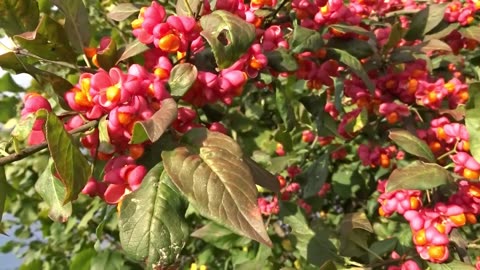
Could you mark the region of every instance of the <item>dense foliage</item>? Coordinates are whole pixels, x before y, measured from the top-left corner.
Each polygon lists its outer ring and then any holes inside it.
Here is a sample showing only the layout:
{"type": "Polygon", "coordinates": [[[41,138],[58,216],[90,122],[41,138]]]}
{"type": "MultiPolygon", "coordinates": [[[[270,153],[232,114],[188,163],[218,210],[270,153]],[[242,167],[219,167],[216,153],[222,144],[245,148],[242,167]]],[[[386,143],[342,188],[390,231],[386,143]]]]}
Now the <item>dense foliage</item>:
{"type": "Polygon", "coordinates": [[[2,232],[9,232],[9,241],[0,248],[1,252],[15,252],[24,259],[21,269],[391,269],[480,269],[477,217],[480,213],[480,18],[480,1],[328,0],[187,0],[150,2],[103,0],[4,0],[0,2],[0,35],[10,41],[0,59],[0,66],[10,72],[0,78],[0,118],[2,138],[0,142],[0,216],[2,232]],[[34,79],[31,86],[24,90],[12,78],[12,74],[29,73],[34,79]]]}

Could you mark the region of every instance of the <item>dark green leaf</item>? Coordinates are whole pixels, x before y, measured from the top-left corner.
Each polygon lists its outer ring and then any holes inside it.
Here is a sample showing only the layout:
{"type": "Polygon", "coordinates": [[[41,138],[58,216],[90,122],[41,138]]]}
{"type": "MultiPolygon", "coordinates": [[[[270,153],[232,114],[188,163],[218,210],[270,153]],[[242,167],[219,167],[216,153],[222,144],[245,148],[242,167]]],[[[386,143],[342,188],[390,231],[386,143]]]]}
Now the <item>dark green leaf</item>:
{"type": "Polygon", "coordinates": [[[17,57],[14,52],[7,52],[7,53],[0,55],[0,66],[4,69],[10,69],[18,73],[26,72],[24,65],[22,63],[17,57]]]}
{"type": "Polygon", "coordinates": [[[85,249],[81,251],[73,256],[70,265],[70,270],[90,270],[91,264],[92,259],[98,254],[95,250],[90,248],[91,249],[85,249]]]}
{"type": "Polygon", "coordinates": [[[453,178],[449,171],[438,165],[431,163],[415,162],[406,167],[395,169],[391,174],[387,182],[386,191],[389,192],[402,189],[413,190],[425,190],[434,188],[452,182],[453,178]]]}
{"type": "Polygon", "coordinates": [[[162,101],[160,109],[152,115],[150,119],[138,122],[135,123],[132,136],[131,143],[136,144],[141,143],[147,140],[154,142],[158,140],[176,118],[177,116],[177,104],[171,97],[162,101]]]}
{"type": "Polygon", "coordinates": [[[201,17],[200,22],[203,30],[201,34],[207,41],[212,48],[217,64],[220,69],[223,69],[228,67],[238,60],[240,56],[246,52],[255,38],[255,27],[232,13],[222,10],[217,10],[209,14],[201,17]]]}
{"type": "Polygon", "coordinates": [[[123,248],[128,255],[139,261],[145,262],[147,266],[156,269],[162,266],[167,266],[175,262],[179,254],[183,248],[188,237],[188,226],[184,218],[185,210],[184,202],[171,182],[167,174],[163,169],[163,164],[159,163],[147,173],[139,189],[125,196],[121,205],[119,222],[120,240],[123,248]]]}
{"type": "Polygon", "coordinates": [[[127,44],[125,48],[121,50],[121,54],[119,51],[120,56],[118,60],[116,61],[115,65],[131,57],[135,56],[148,50],[149,48],[148,46],[142,43],[138,40],[136,40],[132,42],[128,44],[127,44]]]}
{"type": "Polygon", "coordinates": [[[367,58],[367,57],[371,56],[374,52],[371,45],[366,41],[358,39],[331,38],[326,45],[328,47],[337,49],[343,51],[347,52],[351,55],[359,59],[367,58]]]}
{"type": "Polygon", "coordinates": [[[268,59],[268,65],[278,72],[292,72],[297,70],[298,69],[298,65],[295,57],[288,51],[284,48],[279,48],[277,49],[272,51],[266,52],[266,55],[268,59]]]}
{"type": "Polygon", "coordinates": [[[11,36],[29,31],[31,31],[35,29],[38,23],[39,17],[39,12],[38,8],[37,1],[33,0],[2,0],[0,3],[0,28],[4,29],[7,35],[11,36]]]}
{"type": "Polygon", "coordinates": [[[13,79],[10,73],[6,73],[1,77],[0,78],[0,92],[8,91],[9,92],[21,92],[25,90],[17,84],[13,79]]]}
{"type": "Polygon", "coordinates": [[[179,16],[187,16],[194,17],[199,15],[202,14],[203,8],[203,1],[201,0],[177,0],[176,7],[176,14],[179,16]]]}
{"type": "Polygon", "coordinates": [[[350,68],[357,76],[361,78],[367,87],[370,91],[374,91],[375,87],[375,86],[364,69],[360,61],[356,58],[347,52],[342,50],[336,49],[329,49],[329,51],[333,53],[333,57],[350,68]]]}
{"type": "Polygon", "coordinates": [[[300,53],[306,51],[310,51],[314,52],[320,49],[324,46],[323,41],[321,34],[317,31],[296,25],[294,28],[293,33],[292,39],[290,41],[290,45],[292,53],[300,53]]]}
{"type": "Polygon", "coordinates": [[[134,5],[130,3],[121,3],[117,5],[107,14],[107,17],[113,20],[118,21],[122,21],[126,19],[132,15],[140,10],[139,8],[134,5]]]}
{"type": "MultiPolygon", "coordinates": [[[[5,203],[7,195],[7,186],[8,186],[6,177],[5,170],[4,166],[0,166],[0,223],[2,220],[2,218],[5,206],[5,203]]],[[[1,229],[0,228],[0,233],[3,233],[1,229]]]]}
{"type": "Polygon", "coordinates": [[[259,185],[268,189],[273,192],[280,192],[280,186],[278,181],[276,177],[258,164],[249,157],[244,156],[243,159],[249,168],[253,177],[255,184],[259,185]]]}
{"type": "Polygon", "coordinates": [[[353,256],[358,256],[363,253],[365,253],[368,248],[368,238],[370,233],[373,233],[373,229],[365,213],[361,212],[354,213],[350,213],[345,215],[340,225],[340,254],[346,256],[352,257],[353,256]]]}
{"type": "Polygon", "coordinates": [[[100,67],[106,70],[108,70],[113,67],[117,63],[118,57],[117,52],[117,48],[116,43],[114,39],[110,39],[110,41],[106,48],[102,50],[97,52],[97,60],[100,67]]]}
{"type": "Polygon", "coordinates": [[[90,42],[90,21],[88,15],[88,11],[85,6],[82,0],[50,0],[65,14],[65,22],[64,27],[71,44],[75,50],[79,53],[83,53],[83,48],[88,47],[90,42]]]}
{"type": "Polygon", "coordinates": [[[18,98],[14,96],[9,96],[11,97],[0,97],[0,123],[6,123],[7,121],[15,116],[17,112],[16,110],[16,106],[19,102],[18,98]]]}
{"type": "Polygon", "coordinates": [[[452,32],[460,27],[459,23],[449,23],[443,20],[440,24],[431,31],[430,30],[430,34],[426,35],[425,36],[424,40],[427,41],[431,39],[441,39],[447,36],[452,32]]]}
{"type": "Polygon", "coordinates": [[[22,48],[41,58],[54,61],[64,61],[72,63],[76,61],[76,56],[73,50],[69,44],[67,36],[64,30],[60,24],[46,15],[43,15],[37,28],[31,32],[26,32],[15,36],[14,39],[22,48]]]}
{"type": "Polygon", "coordinates": [[[378,255],[376,256],[372,255],[374,254],[369,254],[370,260],[370,262],[374,262],[374,261],[378,260],[378,256],[382,257],[389,254],[395,249],[398,243],[398,242],[397,238],[390,238],[380,241],[378,241],[372,244],[369,249],[375,254],[378,255]]]}
{"type": "Polygon", "coordinates": [[[309,198],[315,196],[320,190],[327,179],[329,175],[329,168],[328,168],[330,160],[330,154],[324,154],[317,159],[305,170],[299,175],[297,177],[299,181],[303,181],[306,183],[303,189],[303,198],[309,198]]]}
{"type": "Polygon", "coordinates": [[[257,205],[257,192],[250,169],[242,160],[243,154],[239,145],[231,138],[221,133],[209,131],[203,128],[195,128],[186,133],[182,140],[186,144],[169,151],[162,152],[162,156],[166,170],[176,185],[188,199],[193,206],[198,209],[199,213],[213,220],[239,234],[271,246],[271,242],[266,232],[261,214],[257,205]]]}
{"type": "Polygon", "coordinates": [[[251,241],[250,239],[238,235],[234,233],[228,229],[214,222],[210,222],[205,225],[191,234],[191,236],[201,239],[206,242],[220,249],[226,250],[230,250],[236,247],[242,247],[249,244],[251,241]]]}
{"type": "Polygon", "coordinates": [[[478,26],[476,25],[472,25],[472,26],[460,28],[459,32],[465,37],[471,39],[475,40],[478,42],[480,42],[480,30],[478,26]]]}
{"type": "Polygon", "coordinates": [[[291,97],[290,97],[287,92],[291,89],[288,89],[288,84],[287,86],[283,86],[276,88],[275,95],[276,106],[286,128],[286,131],[291,131],[294,127],[296,123],[295,115],[293,110],[292,101],[291,97]]]}
{"type": "Polygon", "coordinates": [[[66,131],[61,121],[53,113],[49,113],[47,119],[45,126],[45,135],[49,150],[59,176],[65,188],[64,204],[76,199],[81,190],[82,190],[91,174],[91,169],[90,165],[77,146],[73,143],[71,135],[66,131]]]}
{"type": "Polygon", "coordinates": [[[281,210],[280,214],[283,221],[289,225],[292,230],[291,235],[294,241],[296,247],[302,257],[306,258],[309,263],[319,266],[330,260],[339,258],[335,247],[329,239],[327,233],[324,231],[315,232],[310,229],[304,216],[299,207],[293,204],[283,203],[280,208],[281,210]]]}
{"type": "Polygon", "coordinates": [[[434,263],[428,262],[428,264],[431,270],[473,270],[477,269],[473,265],[462,262],[458,260],[455,259],[447,263],[434,263]]]}
{"type": "Polygon", "coordinates": [[[433,29],[443,20],[445,11],[448,5],[447,2],[443,4],[430,4],[427,8],[423,9],[414,15],[410,24],[409,30],[406,34],[404,38],[410,41],[421,38],[433,29]]]}
{"type": "Polygon", "coordinates": [[[182,63],[177,65],[171,70],[170,77],[168,81],[168,84],[171,91],[171,95],[175,97],[182,97],[191,87],[195,82],[197,78],[197,74],[198,74],[196,66],[189,63],[182,63]]]}
{"type": "Polygon", "coordinates": [[[430,162],[435,162],[435,157],[428,145],[422,140],[417,137],[406,130],[398,129],[392,129],[389,133],[389,138],[407,152],[411,154],[425,159],[430,162]]]}
{"type": "Polygon", "coordinates": [[[469,92],[469,99],[465,108],[466,109],[465,116],[465,122],[468,133],[469,133],[470,151],[473,157],[478,161],[480,161],[480,99],[480,82],[476,82],[469,85],[468,94],[469,92]]]}
{"type": "Polygon", "coordinates": [[[398,45],[399,41],[400,42],[404,35],[406,31],[402,26],[400,22],[398,22],[393,25],[392,26],[390,34],[386,44],[381,48],[384,53],[389,51],[391,49],[398,45]]]}
{"type": "Polygon", "coordinates": [[[35,184],[35,189],[48,205],[50,208],[49,212],[49,216],[52,220],[60,222],[66,222],[72,213],[72,205],[69,201],[66,205],[62,202],[66,201],[66,190],[61,181],[53,175],[55,171],[53,164],[54,165],[52,160],[50,160],[49,164],[35,184]]]}

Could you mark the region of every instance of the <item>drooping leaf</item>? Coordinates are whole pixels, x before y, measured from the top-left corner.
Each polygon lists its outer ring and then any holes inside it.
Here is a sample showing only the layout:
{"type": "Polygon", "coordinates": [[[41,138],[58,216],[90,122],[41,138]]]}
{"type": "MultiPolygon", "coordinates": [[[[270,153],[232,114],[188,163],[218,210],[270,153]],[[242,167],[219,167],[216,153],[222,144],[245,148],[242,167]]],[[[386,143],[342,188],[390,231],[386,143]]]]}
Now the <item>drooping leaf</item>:
{"type": "Polygon", "coordinates": [[[140,10],[139,8],[134,5],[130,3],[121,3],[117,5],[107,14],[107,17],[113,20],[118,21],[122,21],[126,19],[132,15],[140,10]]]}
{"type": "Polygon", "coordinates": [[[323,41],[321,34],[317,31],[300,26],[297,25],[294,27],[292,39],[289,41],[292,53],[300,53],[306,51],[310,51],[314,52],[318,50],[324,46],[323,41]]]}
{"type": "Polygon", "coordinates": [[[224,10],[217,10],[199,19],[203,30],[201,34],[207,41],[212,48],[217,64],[220,69],[226,68],[238,60],[240,56],[246,52],[255,38],[255,27],[233,14],[224,10]]]}
{"type": "MultiPolygon", "coordinates": [[[[0,223],[2,220],[2,218],[5,206],[5,203],[7,195],[7,181],[6,177],[5,170],[4,166],[0,166],[0,223]]],[[[1,229],[0,228],[0,233],[3,233],[1,229]]]]}
{"type": "Polygon", "coordinates": [[[51,0],[62,12],[65,16],[65,22],[64,27],[71,44],[77,53],[83,53],[83,48],[88,47],[90,40],[90,21],[88,16],[88,12],[82,0],[51,0]]]}
{"type": "Polygon", "coordinates": [[[289,235],[292,239],[301,256],[305,258],[310,263],[317,266],[321,266],[328,261],[338,259],[338,257],[336,249],[332,242],[328,239],[328,234],[324,231],[319,231],[315,232],[310,229],[304,216],[297,205],[289,203],[282,203],[280,215],[284,222],[290,226],[292,230],[291,234],[289,235]]]}
{"type": "Polygon", "coordinates": [[[249,168],[254,180],[255,184],[256,184],[268,189],[273,192],[280,192],[280,186],[278,181],[276,177],[271,173],[258,164],[249,157],[245,156],[242,158],[249,168]]]}
{"type": "Polygon", "coordinates": [[[1,77],[0,78],[0,92],[8,91],[9,92],[20,92],[24,90],[24,89],[15,82],[12,77],[10,73],[6,73],[1,77]]]}
{"type": "Polygon", "coordinates": [[[298,69],[298,65],[295,57],[288,51],[284,48],[279,48],[277,49],[272,51],[266,52],[266,54],[268,61],[268,65],[276,71],[281,72],[292,72],[297,70],[298,69]]]}
{"type": "Polygon", "coordinates": [[[116,61],[115,65],[131,57],[135,56],[148,50],[149,48],[148,46],[142,43],[138,40],[136,40],[126,45],[126,47],[121,51],[119,59],[116,61]]]}
{"type": "Polygon", "coordinates": [[[204,216],[213,220],[239,234],[250,238],[270,246],[271,242],[266,232],[262,218],[257,203],[257,192],[250,169],[242,160],[243,154],[238,144],[231,138],[221,133],[209,131],[203,128],[195,128],[186,133],[182,139],[184,145],[169,151],[162,152],[162,157],[166,170],[176,185],[188,199],[193,206],[204,216]]]}
{"type": "Polygon", "coordinates": [[[38,25],[34,31],[24,33],[14,36],[14,40],[24,49],[28,50],[32,54],[44,59],[55,61],[63,61],[71,63],[75,62],[76,56],[71,46],[69,45],[67,35],[62,27],[59,23],[48,16],[43,15],[38,25]]]}
{"type": "Polygon", "coordinates": [[[333,54],[332,56],[336,59],[350,68],[357,76],[361,78],[369,90],[372,91],[376,88],[375,87],[362,65],[360,61],[349,53],[345,51],[337,49],[331,48],[328,50],[333,54]]]}
{"type": "Polygon", "coordinates": [[[182,97],[191,87],[196,81],[198,72],[196,66],[189,63],[182,63],[177,65],[171,70],[170,77],[168,81],[168,84],[171,91],[171,95],[175,97],[182,97]]]}
{"type": "Polygon", "coordinates": [[[480,29],[476,26],[478,25],[471,25],[473,26],[459,28],[461,29],[459,31],[464,37],[475,40],[478,42],[480,42],[480,29]]]}
{"type": "Polygon", "coordinates": [[[116,43],[114,39],[110,39],[110,41],[106,47],[102,50],[97,52],[97,60],[100,67],[106,70],[108,70],[114,66],[118,59],[117,48],[116,43]]]}
{"type": "Polygon", "coordinates": [[[49,112],[45,126],[45,135],[49,151],[60,179],[65,189],[65,195],[63,201],[64,204],[76,199],[81,190],[82,190],[91,174],[91,169],[90,165],[77,146],[73,143],[71,135],[66,131],[62,123],[55,114],[49,112]]]}
{"type": "Polygon", "coordinates": [[[128,255],[139,261],[145,262],[147,266],[156,269],[161,266],[168,266],[176,261],[177,258],[184,246],[188,237],[188,226],[184,218],[185,210],[184,203],[175,188],[166,172],[164,172],[163,164],[159,163],[147,173],[139,189],[125,196],[120,208],[120,217],[119,221],[120,239],[123,248],[128,255]]]}
{"type": "Polygon", "coordinates": [[[33,0],[2,0],[0,3],[0,28],[4,29],[8,36],[13,36],[22,33],[34,30],[38,23],[39,17],[39,13],[37,1],[33,0]]]}
{"type": "Polygon", "coordinates": [[[201,0],[177,0],[176,7],[176,14],[179,16],[189,16],[194,17],[199,15],[202,14],[203,8],[203,1],[201,0]]]}
{"type": "Polygon", "coordinates": [[[205,225],[192,233],[191,236],[197,238],[201,239],[206,242],[220,249],[226,250],[230,250],[236,247],[242,247],[249,244],[248,243],[252,241],[248,238],[243,237],[236,234],[230,230],[214,222],[210,222],[205,225]]]}
{"type": "Polygon", "coordinates": [[[103,116],[98,123],[99,139],[98,151],[104,153],[108,154],[112,154],[115,150],[115,147],[111,144],[110,137],[108,131],[108,127],[107,129],[108,123],[107,116],[103,116]]]}
{"type": "Polygon", "coordinates": [[[50,160],[49,164],[37,181],[35,185],[35,189],[38,193],[48,205],[50,208],[49,213],[49,217],[53,220],[59,222],[66,222],[72,213],[72,206],[71,202],[64,204],[66,197],[66,190],[62,183],[58,178],[54,176],[55,170],[53,160],[50,160]]]}
{"type": "Polygon", "coordinates": [[[468,94],[469,92],[469,98],[465,108],[465,124],[469,135],[470,151],[475,160],[480,161],[480,99],[480,82],[476,82],[469,85],[468,94]]]}
{"type": "Polygon", "coordinates": [[[421,190],[425,190],[433,188],[452,182],[453,178],[449,171],[438,165],[432,163],[414,162],[408,166],[396,169],[393,171],[388,179],[386,190],[388,192],[401,189],[421,190]]]}
{"type": "Polygon", "coordinates": [[[427,8],[423,9],[414,15],[410,24],[409,29],[405,36],[405,39],[409,40],[409,41],[422,38],[426,34],[436,27],[444,18],[444,14],[448,5],[449,4],[443,3],[445,4],[430,4],[427,8]]]}
{"type": "Polygon", "coordinates": [[[329,173],[329,169],[328,167],[330,162],[330,158],[329,154],[324,154],[317,159],[305,170],[301,174],[297,176],[298,180],[306,183],[303,189],[303,195],[302,193],[303,198],[309,198],[316,195],[320,190],[327,179],[329,173]]]}
{"type": "Polygon", "coordinates": [[[147,120],[143,121],[136,122],[134,126],[132,136],[131,143],[136,144],[141,143],[147,140],[154,142],[158,140],[176,118],[177,116],[177,104],[171,97],[162,101],[159,110],[153,114],[151,118],[147,120]]]}
{"type": "Polygon", "coordinates": [[[411,154],[425,159],[430,162],[435,162],[435,157],[428,145],[422,140],[417,137],[406,130],[400,129],[392,129],[389,133],[389,138],[395,142],[398,145],[407,152],[411,154]]]}
{"type": "Polygon", "coordinates": [[[474,265],[468,264],[458,260],[454,259],[452,261],[445,263],[434,263],[428,262],[428,264],[431,270],[474,270],[476,269],[474,265]]]}

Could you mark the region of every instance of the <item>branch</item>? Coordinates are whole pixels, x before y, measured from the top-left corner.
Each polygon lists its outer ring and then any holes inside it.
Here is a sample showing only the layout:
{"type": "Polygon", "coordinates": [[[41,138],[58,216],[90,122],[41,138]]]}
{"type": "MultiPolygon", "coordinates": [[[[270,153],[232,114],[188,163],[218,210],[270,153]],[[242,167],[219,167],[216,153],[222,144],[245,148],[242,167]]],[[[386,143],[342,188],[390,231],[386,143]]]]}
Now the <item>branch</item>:
{"type": "MultiPolygon", "coordinates": [[[[2,157],[0,157],[0,166],[18,161],[27,157],[44,149],[48,146],[47,142],[43,142],[43,143],[26,148],[19,152],[8,156],[2,157]]],[[[99,121],[95,120],[87,123],[77,128],[70,131],[69,133],[72,134],[80,133],[88,130],[93,127],[97,126],[98,122],[99,121]]]]}

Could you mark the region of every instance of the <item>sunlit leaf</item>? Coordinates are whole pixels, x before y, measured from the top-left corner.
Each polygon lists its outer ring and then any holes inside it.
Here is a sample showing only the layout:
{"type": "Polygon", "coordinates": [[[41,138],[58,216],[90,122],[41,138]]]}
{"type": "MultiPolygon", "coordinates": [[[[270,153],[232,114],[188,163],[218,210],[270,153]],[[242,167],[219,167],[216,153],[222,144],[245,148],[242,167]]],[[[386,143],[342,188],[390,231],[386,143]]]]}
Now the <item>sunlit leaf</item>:
{"type": "Polygon", "coordinates": [[[65,129],[62,122],[53,113],[49,113],[47,119],[45,126],[45,135],[49,150],[60,179],[65,189],[64,204],[76,199],[81,190],[82,190],[91,174],[91,169],[90,165],[79,149],[73,142],[71,136],[65,129]]]}
{"type": "Polygon", "coordinates": [[[91,264],[92,259],[97,255],[97,253],[94,249],[88,248],[90,249],[85,249],[74,255],[72,258],[70,266],[70,270],[90,270],[91,264]]]}
{"type": "Polygon", "coordinates": [[[167,173],[163,171],[163,164],[160,163],[151,169],[145,177],[139,189],[125,196],[121,204],[119,225],[120,233],[120,240],[123,248],[128,255],[139,261],[145,262],[148,266],[154,268],[162,266],[167,266],[175,262],[184,245],[188,237],[188,227],[184,218],[185,206],[180,196],[171,182],[167,173]]]}
{"type": "Polygon", "coordinates": [[[264,53],[267,57],[268,61],[268,65],[276,71],[281,72],[292,72],[297,70],[298,69],[298,65],[296,59],[293,54],[288,51],[284,48],[278,48],[278,49],[264,53]]]}
{"type": "Polygon", "coordinates": [[[119,58],[116,62],[115,65],[131,57],[135,56],[148,50],[149,48],[148,46],[142,43],[138,40],[136,40],[126,45],[126,47],[122,50],[119,58]]]}
{"type": "Polygon", "coordinates": [[[115,147],[111,144],[110,137],[108,131],[108,123],[107,116],[103,116],[98,123],[99,139],[98,151],[104,153],[108,154],[112,154],[115,150],[115,147]]]}
{"type": "Polygon", "coordinates": [[[392,129],[389,134],[389,138],[407,152],[413,155],[423,158],[428,161],[435,162],[435,157],[428,145],[422,140],[417,137],[406,130],[400,129],[392,129]]]}
{"type": "Polygon", "coordinates": [[[428,262],[428,264],[431,270],[474,270],[476,269],[474,265],[468,264],[464,262],[454,259],[452,261],[444,263],[434,263],[428,262]]]}
{"type": "Polygon", "coordinates": [[[117,5],[107,14],[107,17],[113,20],[118,21],[122,21],[126,19],[132,15],[140,10],[139,8],[134,5],[130,3],[121,3],[117,5]]]}
{"type": "Polygon", "coordinates": [[[410,40],[421,39],[423,35],[427,34],[429,32],[433,29],[443,20],[446,9],[448,5],[446,2],[442,4],[432,4],[421,10],[413,16],[410,24],[409,29],[405,36],[405,39],[410,40]]]}
{"type": "Polygon", "coordinates": [[[163,134],[174,120],[176,119],[177,115],[177,104],[173,99],[169,98],[162,101],[160,107],[158,111],[154,113],[150,119],[138,122],[135,123],[132,136],[131,143],[134,144],[140,143],[149,140],[153,142],[157,141],[163,134]]]}
{"type": "Polygon", "coordinates": [[[469,95],[469,99],[465,108],[465,122],[467,130],[469,134],[470,151],[473,157],[478,161],[480,161],[480,83],[476,82],[469,85],[469,89],[468,91],[469,95]]]}
{"type": "Polygon", "coordinates": [[[189,16],[193,17],[196,15],[202,14],[203,8],[203,1],[201,0],[177,0],[176,7],[176,14],[179,16],[189,16]]]}
{"type": "Polygon", "coordinates": [[[306,51],[310,51],[315,52],[324,46],[322,37],[320,32],[311,29],[296,25],[293,30],[293,34],[292,38],[289,43],[292,51],[292,53],[300,53],[306,51]]]}
{"type": "Polygon", "coordinates": [[[463,27],[458,31],[464,36],[464,37],[475,40],[478,42],[480,42],[480,30],[478,26],[476,25],[471,25],[473,26],[463,27]]]}
{"type": "Polygon", "coordinates": [[[13,79],[10,73],[6,73],[1,77],[0,78],[0,92],[6,91],[11,92],[20,92],[24,90],[24,89],[17,84],[13,79]]]}
{"type": "Polygon", "coordinates": [[[39,17],[39,13],[37,1],[33,0],[2,0],[0,3],[0,28],[4,29],[7,35],[11,36],[29,31],[31,31],[35,29],[38,23],[39,17]]]}
{"type": "Polygon", "coordinates": [[[35,185],[35,189],[48,205],[50,208],[49,212],[49,216],[52,220],[62,222],[66,222],[72,213],[72,206],[71,202],[64,204],[66,197],[66,190],[62,183],[58,178],[54,176],[55,170],[54,165],[52,160],[50,160],[49,164],[37,181],[35,185]]]}
{"type": "Polygon", "coordinates": [[[28,117],[20,119],[18,123],[15,126],[11,133],[12,137],[19,141],[25,141],[28,137],[31,132],[31,131],[36,120],[36,118],[34,114],[32,114],[28,116],[28,117]]]}
{"type": "Polygon", "coordinates": [[[170,77],[168,81],[168,85],[171,91],[171,95],[175,97],[182,97],[191,87],[195,82],[197,78],[197,74],[198,74],[196,66],[189,63],[181,63],[172,68],[170,73],[170,77]]]}
{"type": "Polygon", "coordinates": [[[125,265],[125,261],[120,253],[118,252],[108,250],[104,250],[102,251],[97,253],[95,257],[91,260],[91,266],[90,270],[124,270],[125,268],[124,263],[125,265]]]}
{"type": "Polygon", "coordinates": [[[166,170],[176,185],[201,214],[213,220],[239,234],[253,239],[270,246],[272,244],[266,232],[261,214],[257,204],[257,192],[250,169],[242,160],[243,154],[238,144],[231,138],[219,132],[211,132],[203,128],[195,128],[185,134],[182,140],[184,145],[169,151],[162,152],[162,157],[166,170]]]}
{"type": "Polygon", "coordinates": [[[438,165],[431,163],[415,162],[403,168],[398,168],[393,171],[388,179],[386,191],[389,192],[402,189],[415,190],[425,190],[434,188],[452,182],[453,178],[449,171],[438,165]]]}
{"type": "Polygon", "coordinates": [[[216,247],[220,249],[227,250],[237,247],[242,247],[249,244],[252,241],[248,238],[242,237],[228,229],[214,222],[209,222],[204,226],[193,232],[190,236],[201,239],[206,242],[211,244],[216,247]]]}
{"type": "Polygon", "coordinates": [[[201,17],[200,22],[203,30],[201,34],[207,41],[212,48],[218,67],[221,69],[227,68],[236,61],[237,61],[240,56],[246,52],[255,38],[255,27],[232,13],[222,10],[217,10],[209,14],[201,17]]]}

